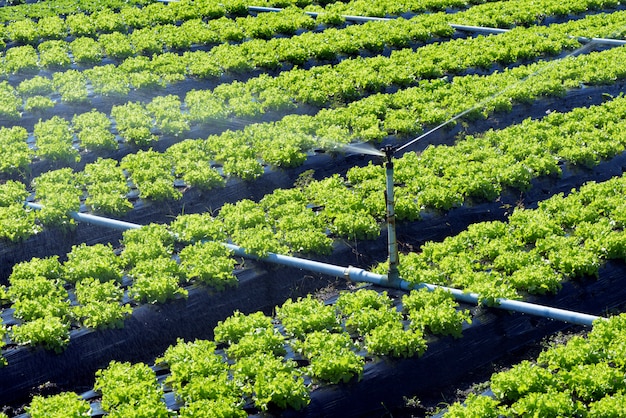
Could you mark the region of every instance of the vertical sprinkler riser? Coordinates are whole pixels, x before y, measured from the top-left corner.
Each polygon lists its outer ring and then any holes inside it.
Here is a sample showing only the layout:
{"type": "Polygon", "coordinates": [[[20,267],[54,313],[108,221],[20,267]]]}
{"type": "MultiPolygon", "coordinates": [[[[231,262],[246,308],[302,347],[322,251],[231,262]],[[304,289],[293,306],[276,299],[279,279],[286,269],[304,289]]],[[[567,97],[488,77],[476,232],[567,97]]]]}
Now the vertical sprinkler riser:
{"type": "Polygon", "coordinates": [[[388,261],[389,265],[388,269],[387,278],[388,283],[392,286],[400,282],[399,269],[398,271],[399,259],[396,232],[396,223],[394,193],[394,183],[393,179],[394,175],[393,155],[395,151],[395,147],[388,145],[380,150],[385,154],[384,164],[386,173],[386,187],[385,194],[388,241],[388,261]]]}

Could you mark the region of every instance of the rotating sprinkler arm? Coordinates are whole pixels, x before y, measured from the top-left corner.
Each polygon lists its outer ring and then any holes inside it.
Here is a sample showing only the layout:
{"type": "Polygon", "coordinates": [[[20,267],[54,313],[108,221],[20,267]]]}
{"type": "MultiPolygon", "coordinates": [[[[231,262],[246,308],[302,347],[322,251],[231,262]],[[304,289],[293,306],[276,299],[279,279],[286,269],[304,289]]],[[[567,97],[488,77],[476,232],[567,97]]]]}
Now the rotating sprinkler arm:
{"type": "Polygon", "coordinates": [[[384,164],[386,171],[386,188],[385,192],[386,206],[386,214],[388,238],[388,261],[389,265],[388,269],[387,280],[392,286],[400,282],[400,278],[398,269],[399,263],[398,247],[397,243],[396,232],[395,202],[394,198],[393,165],[393,155],[396,150],[394,146],[388,145],[380,150],[385,154],[384,160],[384,164]]]}

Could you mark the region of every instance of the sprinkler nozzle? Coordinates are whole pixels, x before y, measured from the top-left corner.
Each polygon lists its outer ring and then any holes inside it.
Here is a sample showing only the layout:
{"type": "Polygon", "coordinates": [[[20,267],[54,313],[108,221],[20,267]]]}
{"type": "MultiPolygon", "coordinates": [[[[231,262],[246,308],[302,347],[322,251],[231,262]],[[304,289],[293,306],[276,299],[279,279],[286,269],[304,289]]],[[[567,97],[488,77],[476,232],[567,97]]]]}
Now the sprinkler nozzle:
{"type": "Polygon", "coordinates": [[[388,162],[390,162],[396,150],[396,147],[392,145],[387,145],[379,150],[386,155],[385,156],[385,157],[388,162]]]}
{"type": "Polygon", "coordinates": [[[380,150],[384,155],[383,161],[383,165],[389,169],[392,169],[393,167],[392,157],[396,150],[396,147],[392,145],[386,145],[386,146],[380,149],[380,150]]]}

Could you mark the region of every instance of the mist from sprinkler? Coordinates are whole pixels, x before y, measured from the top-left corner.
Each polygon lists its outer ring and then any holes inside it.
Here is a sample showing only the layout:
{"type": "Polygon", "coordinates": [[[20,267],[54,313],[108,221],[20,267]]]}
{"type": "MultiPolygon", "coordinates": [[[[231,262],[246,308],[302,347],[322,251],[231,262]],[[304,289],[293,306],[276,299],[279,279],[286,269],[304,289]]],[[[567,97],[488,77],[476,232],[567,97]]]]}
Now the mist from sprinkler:
{"type": "Polygon", "coordinates": [[[580,47],[561,58],[553,61],[550,65],[543,67],[501,90],[495,93],[471,107],[455,115],[449,119],[397,148],[397,152],[401,151],[406,148],[453,122],[472,112],[485,107],[489,102],[510,90],[518,87],[528,80],[537,76],[545,72],[554,66],[556,62],[566,59],[581,53],[595,45],[597,42],[592,40],[592,41],[580,47]]]}

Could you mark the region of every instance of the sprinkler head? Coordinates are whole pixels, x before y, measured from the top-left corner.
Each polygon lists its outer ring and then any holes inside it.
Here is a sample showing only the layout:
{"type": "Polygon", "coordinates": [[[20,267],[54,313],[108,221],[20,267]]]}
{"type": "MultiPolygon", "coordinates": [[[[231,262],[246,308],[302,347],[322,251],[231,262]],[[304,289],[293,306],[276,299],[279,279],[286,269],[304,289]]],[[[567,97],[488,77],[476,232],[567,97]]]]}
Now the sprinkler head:
{"type": "Polygon", "coordinates": [[[385,154],[386,161],[389,162],[390,162],[397,148],[395,146],[391,145],[387,145],[379,150],[385,154]]]}
{"type": "Polygon", "coordinates": [[[396,147],[391,145],[386,145],[386,146],[380,149],[380,152],[384,154],[383,163],[387,168],[392,168],[393,166],[392,157],[396,150],[396,147]]]}

